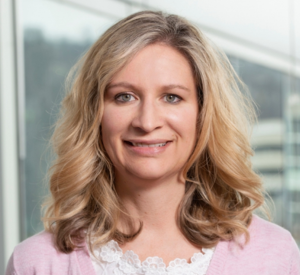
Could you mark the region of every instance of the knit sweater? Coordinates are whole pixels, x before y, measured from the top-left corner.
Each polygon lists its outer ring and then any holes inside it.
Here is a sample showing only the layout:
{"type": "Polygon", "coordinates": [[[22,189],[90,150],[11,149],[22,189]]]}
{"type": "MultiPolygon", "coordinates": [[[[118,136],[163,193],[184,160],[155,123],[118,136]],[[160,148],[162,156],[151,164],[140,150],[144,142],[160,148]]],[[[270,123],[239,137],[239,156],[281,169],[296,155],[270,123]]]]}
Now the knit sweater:
{"type": "MultiPolygon", "coordinates": [[[[233,241],[220,241],[216,247],[214,254],[207,271],[207,275],[268,275],[300,275],[300,255],[299,250],[294,240],[289,232],[282,228],[258,217],[254,216],[249,227],[250,237],[250,241],[245,245],[241,245],[233,241]]],[[[5,275],[62,275],[66,274],[73,275],[96,275],[87,247],[75,250],[71,253],[67,254],[57,251],[54,245],[52,235],[46,232],[42,232],[19,244],[15,249],[9,261],[5,275]]]]}

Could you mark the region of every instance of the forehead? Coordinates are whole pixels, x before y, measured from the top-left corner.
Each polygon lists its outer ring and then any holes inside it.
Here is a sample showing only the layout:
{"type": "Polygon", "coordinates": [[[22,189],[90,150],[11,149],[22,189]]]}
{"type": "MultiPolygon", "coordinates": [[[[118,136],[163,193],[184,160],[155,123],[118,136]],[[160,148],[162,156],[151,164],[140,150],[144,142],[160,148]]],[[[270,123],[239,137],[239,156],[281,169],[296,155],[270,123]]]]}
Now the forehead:
{"type": "Polygon", "coordinates": [[[113,85],[117,82],[132,82],[137,85],[141,85],[146,86],[151,84],[162,85],[169,85],[175,82],[179,85],[189,86],[190,87],[195,86],[195,82],[192,70],[188,59],[176,49],[170,46],[164,44],[160,44],[152,44],[145,47],[132,57],[125,66],[114,75],[111,81],[111,85],[113,85]]]}

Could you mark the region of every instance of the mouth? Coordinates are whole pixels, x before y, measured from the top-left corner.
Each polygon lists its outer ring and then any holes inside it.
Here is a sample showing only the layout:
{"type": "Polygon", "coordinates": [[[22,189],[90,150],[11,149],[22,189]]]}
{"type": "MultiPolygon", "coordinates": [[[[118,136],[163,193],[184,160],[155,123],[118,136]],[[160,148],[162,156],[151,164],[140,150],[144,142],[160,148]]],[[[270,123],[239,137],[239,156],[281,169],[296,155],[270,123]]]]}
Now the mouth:
{"type": "Polygon", "coordinates": [[[156,157],[164,153],[171,144],[172,140],[161,139],[151,140],[141,140],[133,139],[131,140],[123,140],[126,148],[132,153],[138,156],[147,157],[156,157]]]}
{"type": "Polygon", "coordinates": [[[167,145],[167,144],[171,142],[171,141],[140,141],[123,141],[127,144],[133,147],[151,147],[149,148],[158,147],[163,147],[167,145]]]}

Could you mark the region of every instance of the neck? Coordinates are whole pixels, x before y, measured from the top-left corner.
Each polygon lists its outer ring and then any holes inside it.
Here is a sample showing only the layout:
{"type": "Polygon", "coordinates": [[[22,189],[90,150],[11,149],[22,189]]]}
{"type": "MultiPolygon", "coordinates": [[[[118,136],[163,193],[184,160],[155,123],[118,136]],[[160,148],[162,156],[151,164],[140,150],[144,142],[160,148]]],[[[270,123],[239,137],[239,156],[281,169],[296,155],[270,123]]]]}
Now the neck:
{"type": "Polygon", "coordinates": [[[178,230],[177,221],[177,213],[178,207],[183,197],[185,190],[185,185],[183,180],[177,180],[176,178],[168,179],[164,179],[162,183],[160,180],[146,182],[144,179],[143,181],[131,179],[119,181],[120,177],[116,177],[116,190],[121,201],[126,210],[129,214],[137,223],[142,221],[143,225],[143,232],[170,232],[170,230],[178,230]]]}

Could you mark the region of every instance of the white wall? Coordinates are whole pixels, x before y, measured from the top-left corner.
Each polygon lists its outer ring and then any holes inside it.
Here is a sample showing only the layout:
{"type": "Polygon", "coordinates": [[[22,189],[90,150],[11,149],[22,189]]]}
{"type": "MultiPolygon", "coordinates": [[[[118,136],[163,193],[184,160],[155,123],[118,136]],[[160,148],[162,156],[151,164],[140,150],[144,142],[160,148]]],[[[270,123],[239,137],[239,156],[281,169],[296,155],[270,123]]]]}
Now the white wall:
{"type": "Polygon", "coordinates": [[[0,211],[2,211],[3,223],[1,226],[3,230],[3,254],[5,264],[12,253],[14,246],[19,243],[20,239],[19,228],[19,215],[18,162],[17,129],[17,114],[16,81],[15,58],[14,23],[13,1],[9,0],[1,0],[0,3],[0,105],[1,145],[1,177],[0,182],[2,186],[2,192],[0,195],[0,211]]]}

